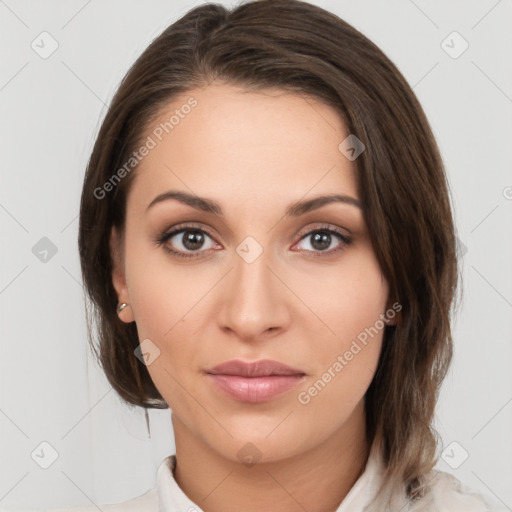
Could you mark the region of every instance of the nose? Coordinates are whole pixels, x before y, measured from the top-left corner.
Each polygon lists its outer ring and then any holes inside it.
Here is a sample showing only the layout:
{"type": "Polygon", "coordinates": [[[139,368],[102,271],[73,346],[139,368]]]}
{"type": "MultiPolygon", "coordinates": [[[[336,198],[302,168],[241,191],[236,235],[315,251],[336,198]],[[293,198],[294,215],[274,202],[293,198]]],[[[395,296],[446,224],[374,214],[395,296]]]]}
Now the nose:
{"type": "Polygon", "coordinates": [[[226,277],[219,299],[221,303],[218,316],[219,327],[224,331],[235,335],[242,341],[251,342],[276,336],[283,331],[288,329],[290,321],[290,301],[293,295],[277,274],[267,253],[264,251],[255,261],[249,262],[235,253],[233,259],[233,268],[226,277]]]}

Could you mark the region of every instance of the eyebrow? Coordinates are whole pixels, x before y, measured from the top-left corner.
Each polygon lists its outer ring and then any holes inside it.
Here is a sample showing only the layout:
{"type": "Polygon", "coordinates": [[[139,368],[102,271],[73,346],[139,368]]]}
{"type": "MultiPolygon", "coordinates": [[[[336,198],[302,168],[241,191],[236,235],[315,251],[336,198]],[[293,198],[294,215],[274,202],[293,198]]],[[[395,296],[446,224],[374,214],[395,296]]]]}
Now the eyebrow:
{"type": "MultiPolygon", "coordinates": [[[[219,203],[210,199],[204,198],[181,191],[169,190],[155,197],[145,210],[147,211],[156,204],[172,199],[176,200],[197,210],[213,214],[219,216],[224,216],[224,213],[219,203]]],[[[331,194],[319,196],[305,201],[298,201],[289,205],[286,209],[285,213],[285,217],[296,217],[300,216],[329,204],[338,202],[354,206],[363,209],[361,202],[357,199],[346,195],[338,194],[331,194]]]]}

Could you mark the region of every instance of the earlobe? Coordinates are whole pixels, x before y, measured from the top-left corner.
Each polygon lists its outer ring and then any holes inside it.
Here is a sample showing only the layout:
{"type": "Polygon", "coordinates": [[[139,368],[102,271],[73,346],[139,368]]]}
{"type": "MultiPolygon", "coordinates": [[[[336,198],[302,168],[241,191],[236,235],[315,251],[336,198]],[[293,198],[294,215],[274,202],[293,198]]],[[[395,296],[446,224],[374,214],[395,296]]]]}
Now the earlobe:
{"type": "Polygon", "coordinates": [[[126,307],[130,305],[130,299],[126,283],[126,279],[124,267],[123,244],[122,238],[116,228],[112,226],[109,243],[112,262],[112,282],[118,298],[118,304],[116,308],[116,311],[120,319],[124,322],[129,323],[135,321],[131,307],[126,307]],[[122,303],[124,307],[119,307],[122,303]]]}

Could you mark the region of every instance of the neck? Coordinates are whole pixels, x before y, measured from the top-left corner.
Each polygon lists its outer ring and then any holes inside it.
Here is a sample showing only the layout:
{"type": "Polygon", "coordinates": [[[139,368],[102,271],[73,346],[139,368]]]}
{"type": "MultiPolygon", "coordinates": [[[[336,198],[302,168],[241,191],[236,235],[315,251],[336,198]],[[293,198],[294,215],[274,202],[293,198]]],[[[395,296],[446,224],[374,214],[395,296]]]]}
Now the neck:
{"type": "Polygon", "coordinates": [[[206,512],[224,512],[228,510],[243,510],[247,512],[259,512],[266,509],[275,512],[335,512],[363,471],[369,454],[369,446],[366,439],[363,404],[361,402],[342,428],[326,439],[309,450],[283,459],[249,466],[227,458],[199,439],[173,414],[172,418],[176,443],[176,465],[174,476],[179,486],[188,497],[206,512]]]}

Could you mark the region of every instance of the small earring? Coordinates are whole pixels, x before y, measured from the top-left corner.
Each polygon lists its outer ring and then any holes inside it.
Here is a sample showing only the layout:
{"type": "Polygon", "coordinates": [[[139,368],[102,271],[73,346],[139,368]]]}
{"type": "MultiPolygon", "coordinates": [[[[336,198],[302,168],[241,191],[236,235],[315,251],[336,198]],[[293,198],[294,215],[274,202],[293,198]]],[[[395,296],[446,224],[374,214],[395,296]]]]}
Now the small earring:
{"type": "Polygon", "coordinates": [[[117,309],[118,314],[119,313],[126,307],[130,305],[127,303],[123,303],[119,304],[119,305],[117,309]]]}

